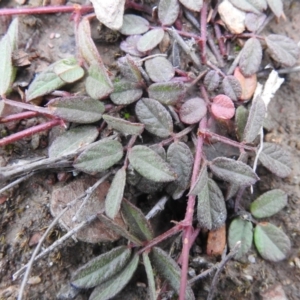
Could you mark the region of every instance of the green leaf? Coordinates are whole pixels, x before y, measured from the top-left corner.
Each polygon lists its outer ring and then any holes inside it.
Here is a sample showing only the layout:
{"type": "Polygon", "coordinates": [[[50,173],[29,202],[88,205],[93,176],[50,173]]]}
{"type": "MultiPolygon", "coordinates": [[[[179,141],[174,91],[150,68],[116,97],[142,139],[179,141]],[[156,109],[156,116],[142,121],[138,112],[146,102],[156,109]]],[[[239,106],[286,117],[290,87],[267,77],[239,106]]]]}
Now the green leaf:
{"type": "Polygon", "coordinates": [[[161,28],[156,28],[158,29],[153,29],[149,31],[142,36],[137,43],[137,50],[141,52],[146,52],[153,49],[162,41],[164,34],[164,30],[161,28]]]}
{"type": "Polygon", "coordinates": [[[170,114],[162,104],[155,100],[147,98],[143,98],[137,102],[135,109],[136,114],[141,123],[145,124],[145,129],[151,133],[157,136],[164,138],[168,137],[173,131],[173,123],[172,118],[170,114]]]}
{"type": "Polygon", "coordinates": [[[251,0],[229,0],[234,6],[241,10],[248,12],[257,13],[255,14],[260,14],[260,10],[258,10],[252,2],[251,0]]]}
{"type": "Polygon", "coordinates": [[[144,130],[144,124],[137,123],[133,123],[120,118],[113,117],[109,115],[103,115],[103,119],[107,122],[107,124],[115,130],[116,130],[124,134],[125,135],[141,135],[144,130]]]}
{"type": "Polygon", "coordinates": [[[245,127],[246,126],[249,114],[249,111],[242,105],[236,108],[235,119],[236,133],[239,141],[242,141],[244,137],[244,133],[245,127]]]}
{"type": "Polygon", "coordinates": [[[104,66],[92,64],[89,68],[88,71],[89,76],[86,79],[85,83],[86,91],[90,97],[94,98],[95,99],[102,99],[108,96],[113,90],[113,85],[110,79],[104,66]]]}
{"type": "Polygon", "coordinates": [[[253,226],[251,222],[244,220],[240,218],[235,218],[231,223],[229,227],[228,236],[228,243],[231,250],[234,247],[238,241],[241,241],[241,246],[239,250],[235,256],[236,259],[239,259],[243,257],[249,250],[251,248],[253,236],[253,226]]]}
{"type": "Polygon", "coordinates": [[[121,143],[117,141],[113,140],[101,140],[91,145],[82,153],[78,157],[75,161],[73,165],[75,168],[89,174],[95,174],[106,170],[112,166],[116,163],[122,158],[123,154],[123,148],[121,143]]]}
{"type": "Polygon", "coordinates": [[[127,105],[132,103],[136,101],[142,97],[143,91],[140,87],[139,84],[135,83],[125,80],[121,80],[114,83],[114,92],[110,94],[110,97],[113,103],[117,105],[127,105]]]}
{"type": "Polygon", "coordinates": [[[61,87],[67,83],[73,82],[81,78],[84,74],[83,69],[81,69],[77,63],[76,59],[72,56],[71,58],[63,59],[54,63],[49,66],[43,71],[37,75],[29,87],[26,94],[26,101],[30,101],[38,97],[48,94],[61,87]],[[64,81],[63,78],[73,81],[64,81]],[[82,71],[78,71],[79,67],[82,71]],[[64,75],[61,77],[59,76],[64,75]]]}
{"type": "Polygon", "coordinates": [[[214,230],[219,228],[224,225],[227,217],[227,212],[223,195],[217,184],[211,179],[208,179],[207,184],[203,187],[201,191],[198,195],[197,216],[198,222],[201,228],[205,228],[209,230],[214,230]]]}
{"type": "Polygon", "coordinates": [[[170,80],[174,77],[175,73],[174,67],[173,66],[169,60],[164,57],[157,57],[150,59],[146,60],[145,64],[145,68],[150,78],[153,82],[166,82],[170,80]]]}
{"type": "Polygon", "coordinates": [[[119,273],[129,261],[132,251],[125,246],[120,246],[91,260],[86,264],[78,269],[73,275],[71,280],[71,284],[77,288],[90,288],[100,284],[110,279],[114,275],[119,273]]]}
{"type": "Polygon", "coordinates": [[[188,195],[198,195],[203,189],[207,184],[208,178],[207,168],[207,164],[204,164],[201,169],[194,185],[192,186],[188,195]]]}
{"type": "Polygon", "coordinates": [[[262,49],[261,44],[257,38],[251,38],[246,41],[246,42],[241,52],[241,54],[239,62],[240,69],[244,76],[250,76],[256,73],[259,69],[261,64],[262,56],[262,49]]]}
{"type": "Polygon", "coordinates": [[[154,234],[151,226],[149,222],[141,211],[131,203],[125,199],[122,202],[121,210],[124,219],[129,228],[129,232],[131,233],[140,240],[143,241],[150,241],[154,238],[154,234]]]}
{"type": "Polygon", "coordinates": [[[244,132],[243,139],[246,143],[250,143],[254,141],[254,140],[257,136],[263,124],[266,114],[267,111],[266,106],[264,102],[261,97],[257,96],[252,102],[252,104],[249,113],[249,117],[248,117],[244,132]]]}
{"type": "MultiPolygon", "coordinates": [[[[178,294],[179,294],[180,286],[180,269],[176,262],[164,251],[161,249],[157,247],[153,247],[151,252],[150,254],[150,258],[153,265],[157,271],[160,276],[165,279],[176,292],[178,294]]],[[[185,300],[191,300],[195,299],[195,297],[192,290],[190,285],[187,282],[187,285],[185,293],[185,300]]]]}
{"type": "Polygon", "coordinates": [[[183,5],[190,10],[198,12],[200,12],[201,9],[203,5],[203,0],[179,0],[182,4],[183,5]]]}
{"type": "Polygon", "coordinates": [[[289,239],[287,235],[280,229],[272,224],[265,222],[259,224],[255,227],[254,234],[254,242],[257,249],[261,256],[265,259],[270,261],[277,262],[282,260],[286,258],[291,248],[291,244],[289,239]]]}
{"type": "Polygon", "coordinates": [[[89,298],[89,300],[106,300],[110,299],[116,295],[125,287],[132,277],[138,266],[139,258],[140,257],[136,254],[135,254],[131,261],[128,264],[121,272],[112,278],[100,285],[96,287],[92,293],[89,298]]]}
{"type": "Polygon", "coordinates": [[[219,74],[215,70],[211,70],[205,75],[204,80],[204,85],[206,86],[207,90],[211,92],[218,88],[220,82],[220,78],[219,74]]]}
{"type": "Polygon", "coordinates": [[[130,151],[128,156],[130,163],[135,170],[139,173],[146,178],[156,182],[167,182],[172,181],[176,179],[176,175],[175,173],[168,163],[165,162],[156,152],[145,146],[139,145],[133,147],[130,151]]]}
{"type": "Polygon", "coordinates": [[[15,18],[11,23],[5,36],[1,39],[0,44],[0,75],[1,73],[0,80],[0,96],[4,96],[6,94],[11,90],[11,86],[15,78],[16,70],[13,65],[12,61],[12,57],[13,51],[17,49],[18,35],[18,18],[15,18]]]}
{"type": "Polygon", "coordinates": [[[155,83],[150,85],[148,89],[148,93],[149,97],[156,100],[165,105],[174,105],[185,97],[186,91],[184,84],[181,82],[162,82],[160,83],[155,83]]]}
{"type": "Polygon", "coordinates": [[[181,107],[179,113],[181,121],[187,124],[192,124],[197,123],[206,115],[207,111],[207,107],[206,102],[202,99],[198,97],[187,100],[181,107]]]}
{"type": "Polygon", "coordinates": [[[68,131],[57,137],[53,142],[49,148],[48,153],[49,157],[58,157],[73,153],[82,147],[87,145],[95,141],[99,133],[95,126],[79,126],[68,131]]]}
{"type": "Polygon", "coordinates": [[[114,219],[118,213],[120,208],[123,197],[126,180],[126,171],[124,167],[120,169],[119,169],[115,175],[105,200],[105,211],[106,215],[112,219],[114,219]]]}
{"type": "Polygon", "coordinates": [[[147,253],[143,252],[143,259],[144,265],[146,272],[148,284],[148,292],[149,300],[155,300],[157,299],[156,294],[155,282],[154,275],[151,263],[149,257],[147,253]]]}
{"type": "Polygon", "coordinates": [[[130,82],[139,83],[143,82],[143,79],[141,73],[139,69],[138,64],[130,55],[126,55],[125,57],[122,57],[118,59],[118,66],[123,77],[130,82]]]}
{"type": "Polygon", "coordinates": [[[178,1],[179,0],[163,0],[165,1],[160,1],[158,7],[158,17],[163,26],[169,26],[173,24],[176,20],[178,18],[180,7],[178,1]]]}
{"type": "Polygon", "coordinates": [[[290,153],[285,150],[279,145],[271,143],[264,143],[262,152],[260,154],[258,158],[261,163],[274,174],[282,178],[289,176],[290,175],[291,171],[292,162],[290,153]]]}
{"type": "Polygon", "coordinates": [[[218,157],[212,161],[210,165],[209,165],[211,170],[215,175],[223,180],[243,186],[249,186],[254,184],[259,178],[253,170],[249,166],[242,162],[227,158],[223,157],[218,157]]]}
{"type": "Polygon", "coordinates": [[[282,0],[267,0],[267,2],[270,8],[276,17],[279,18],[283,15],[283,4],[282,0]]]}
{"type": "Polygon", "coordinates": [[[126,35],[135,35],[142,34],[148,31],[149,29],[149,23],[146,19],[136,15],[132,14],[125,14],[123,18],[123,24],[119,31],[123,34],[126,35]]]}
{"type": "Polygon", "coordinates": [[[225,95],[227,95],[230,99],[237,102],[242,95],[242,88],[240,83],[235,77],[230,75],[225,77],[222,82],[222,87],[225,95]]]}
{"type": "Polygon", "coordinates": [[[48,107],[52,114],[69,122],[82,123],[92,123],[98,121],[102,118],[102,114],[105,110],[104,105],[100,102],[91,98],[87,97],[74,96],[70,97],[57,98],[52,100],[48,103],[48,107]]]}
{"type": "Polygon", "coordinates": [[[176,172],[177,176],[176,180],[170,183],[167,187],[167,192],[172,195],[173,199],[179,199],[187,188],[190,182],[190,179],[194,162],[194,158],[192,153],[189,147],[185,143],[181,142],[173,142],[169,147],[167,153],[167,161],[170,165],[172,169],[176,172]]]}
{"type": "Polygon", "coordinates": [[[253,202],[251,203],[250,210],[252,214],[255,218],[262,218],[269,217],[275,214],[281,210],[281,209],[287,205],[287,194],[283,191],[279,189],[275,189],[265,193],[259,197],[253,202]]]}

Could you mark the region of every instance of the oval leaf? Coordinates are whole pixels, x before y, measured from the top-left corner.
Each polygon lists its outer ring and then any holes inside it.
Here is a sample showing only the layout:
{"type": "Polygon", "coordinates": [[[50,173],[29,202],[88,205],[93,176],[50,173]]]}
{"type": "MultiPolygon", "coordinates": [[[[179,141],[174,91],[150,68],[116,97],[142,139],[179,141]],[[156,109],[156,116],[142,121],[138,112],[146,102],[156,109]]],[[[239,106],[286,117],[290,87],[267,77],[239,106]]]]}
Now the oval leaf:
{"type": "Polygon", "coordinates": [[[106,300],[110,299],[116,295],[125,287],[132,277],[138,266],[139,258],[140,257],[136,254],[124,269],[119,273],[118,274],[102,284],[96,287],[92,293],[89,298],[89,300],[106,300]]]}
{"type": "Polygon", "coordinates": [[[207,164],[204,164],[201,169],[195,183],[191,188],[189,194],[190,195],[198,195],[204,188],[207,184],[208,178],[207,168],[207,164]]]}
{"type": "Polygon", "coordinates": [[[193,124],[198,122],[206,115],[207,111],[207,107],[206,102],[202,99],[198,97],[187,100],[181,107],[179,113],[181,121],[187,124],[193,124]]]}
{"type": "Polygon", "coordinates": [[[185,97],[186,91],[184,84],[181,82],[164,82],[160,83],[155,83],[150,85],[148,89],[149,97],[156,100],[165,105],[174,105],[185,97]]]}
{"type": "Polygon", "coordinates": [[[125,198],[122,202],[122,213],[123,217],[129,228],[130,233],[131,233],[137,238],[142,241],[150,241],[154,238],[154,234],[151,226],[149,222],[145,217],[143,213],[136,207],[128,201],[125,198]]]}
{"type": "Polygon", "coordinates": [[[286,151],[279,145],[271,143],[264,143],[263,149],[258,158],[261,163],[274,174],[282,178],[289,176],[291,172],[291,168],[292,164],[291,157],[290,153],[286,151]]]}
{"type": "Polygon", "coordinates": [[[141,37],[141,35],[134,35],[126,38],[126,40],[122,41],[120,44],[120,49],[130,55],[140,57],[145,55],[144,53],[137,50],[137,44],[141,37]]]}
{"type": "Polygon", "coordinates": [[[168,163],[165,162],[156,152],[145,146],[138,145],[133,147],[130,151],[128,156],[130,163],[136,171],[146,178],[156,182],[167,182],[172,181],[176,179],[176,175],[175,173],[168,163]]]}
{"type": "Polygon", "coordinates": [[[265,40],[267,44],[269,53],[274,60],[286,66],[291,67],[295,65],[299,56],[299,49],[297,45],[294,41],[289,38],[285,36],[273,34],[271,34],[265,38],[265,40]]]}
{"type": "Polygon", "coordinates": [[[73,97],[67,97],[54,99],[48,102],[48,108],[52,111],[53,115],[57,116],[69,122],[82,123],[91,123],[101,120],[102,114],[105,110],[105,106],[100,102],[94,99],[87,97],[81,97],[75,96],[73,97]]]}
{"type": "Polygon", "coordinates": [[[132,250],[127,248],[126,246],[120,246],[91,260],[86,264],[77,270],[72,277],[71,281],[72,285],[78,288],[90,288],[100,284],[110,279],[113,275],[117,274],[122,270],[129,260],[132,250]]]}
{"type": "Polygon", "coordinates": [[[72,153],[76,151],[82,147],[91,143],[96,140],[99,133],[95,126],[81,126],[74,128],[67,131],[60,136],[55,139],[49,148],[48,153],[49,157],[58,157],[66,155],[72,153]]]}
{"type": "Polygon", "coordinates": [[[240,97],[240,100],[247,100],[251,99],[256,89],[257,85],[257,78],[256,74],[254,74],[251,76],[245,77],[241,72],[239,67],[237,67],[234,72],[234,77],[238,80],[240,84],[242,89],[242,93],[240,97]]]}
{"type": "Polygon", "coordinates": [[[224,225],[227,217],[227,212],[223,195],[217,184],[213,180],[208,178],[207,184],[203,187],[201,191],[198,195],[197,218],[199,224],[201,228],[205,228],[209,230],[214,230],[219,228],[224,225]]]}
{"type": "Polygon", "coordinates": [[[233,5],[239,9],[244,11],[251,12],[258,14],[260,14],[260,10],[258,10],[252,2],[251,0],[229,0],[233,5]]]}
{"type": "Polygon", "coordinates": [[[179,14],[180,7],[178,1],[179,0],[163,0],[165,1],[160,1],[158,7],[158,17],[163,26],[167,26],[172,25],[176,20],[179,14]]]}
{"type": "Polygon", "coordinates": [[[106,121],[109,126],[125,135],[141,135],[144,129],[144,125],[139,123],[133,123],[120,118],[113,117],[109,115],[103,115],[103,119],[106,121]]]}
{"type": "Polygon", "coordinates": [[[277,18],[281,17],[283,14],[283,5],[282,0],[266,0],[270,8],[274,14],[277,18]]]}
{"type": "Polygon", "coordinates": [[[259,70],[262,58],[262,48],[260,42],[255,38],[252,38],[248,39],[243,48],[241,52],[239,63],[240,68],[244,76],[250,76],[254,74],[259,70]]]}
{"type": "Polygon", "coordinates": [[[123,24],[119,31],[123,34],[126,35],[133,35],[142,34],[148,31],[149,29],[149,22],[145,19],[139,16],[131,14],[125,14],[123,18],[123,24]]]}
{"type": "Polygon", "coordinates": [[[136,83],[133,83],[126,80],[122,80],[115,83],[114,84],[114,92],[110,94],[110,97],[113,103],[117,105],[127,105],[132,103],[138,100],[142,96],[143,92],[136,83]]]}
{"type": "Polygon", "coordinates": [[[255,32],[262,26],[265,21],[267,17],[267,15],[266,14],[262,14],[258,15],[253,13],[249,13],[246,15],[245,24],[248,31],[255,32]]]}
{"type": "Polygon", "coordinates": [[[164,36],[164,30],[161,28],[156,28],[158,29],[153,29],[149,31],[142,36],[137,43],[137,50],[141,52],[146,52],[155,48],[162,40],[164,36]]]}
{"type": "Polygon", "coordinates": [[[54,73],[60,77],[65,83],[72,83],[81,78],[84,76],[84,71],[79,65],[73,64],[72,60],[70,63],[70,66],[68,62],[61,63],[54,66],[54,73]]]}
{"type": "Polygon", "coordinates": [[[241,246],[236,255],[235,256],[236,259],[239,259],[243,257],[249,250],[251,248],[253,236],[253,226],[251,222],[244,220],[240,218],[235,218],[231,223],[229,227],[228,236],[228,243],[231,250],[236,244],[239,240],[241,242],[241,246]]]}
{"type": "Polygon", "coordinates": [[[113,180],[106,197],[105,204],[105,211],[106,215],[112,219],[114,219],[118,213],[120,208],[123,197],[126,180],[126,171],[124,167],[117,171],[115,175],[113,180]]]}
{"type": "Polygon", "coordinates": [[[246,126],[249,114],[249,112],[245,107],[241,105],[236,109],[235,118],[236,133],[239,141],[242,141],[244,137],[244,133],[245,127],[246,126]]]}
{"type": "Polygon", "coordinates": [[[203,0],[179,0],[182,4],[183,5],[190,10],[198,12],[200,12],[201,9],[203,5],[203,0]]]}
{"type": "Polygon", "coordinates": [[[204,80],[204,84],[206,87],[208,91],[213,91],[218,88],[220,81],[220,77],[217,71],[211,70],[205,76],[204,80]]]}
{"type": "Polygon", "coordinates": [[[139,69],[138,64],[130,55],[126,55],[125,57],[120,57],[122,58],[118,59],[118,66],[122,75],[124,76],[124,78],[131,82],[138,83],[139,83],[143,82],[141,73],[139,69]]]}
{"type": "Polygon", "coordinates": [[[250,210],[252,215],[256,218],[262,218],[269,217],[275,214],[281,210],[281,209],[287,205],[287,194],[283,191],[279,189],[275,189],[265,193],[259,197],[253,202],[251,203],[250,210]]]}
{"type": "Polygon", "coordinates": [[[234,101],[236,101],[241,97],[242,93],[242,89],[240,84],[238,80],[233,76],[227,76],[223,79],[222,84],[222,86],[224,93],[225,94],[234,101]]]}
{"type": "Polygon", "coordinates": [[[259,178],[253,170],[249,166],[242,162],[227,158],[223,157],[220,157],[213,160],[209,166],[211,170],[215,175],[223,180],[243,186],[249,186],[254,184],[259,178]]]}
{"type": "Polygon", "coordinates": [[[143,261],[147,276],[148,286],[148,290],[149,300],[155,300],[157,299],[156,294],[155,281],[154,274],[151,263],[149,257],[147,253],[143,252],[143,261]]]}
{"type": "Polygon", "coordinates": [[[175,73],[174,67],[172,66],[171,62],[164,57],[154,57],[156,58],[148,59],[145,63],[145,67],[148,74],[151,80],[155,82],[166,82],[170,80],[174,77],[175,73]]]}
{"type": "Polygon", "coordinates": [[[136,114],[138,118],[145,126],[146,130],[157,136],[164,138],[169,136],[173,131],[173,124],[172,119],[169,113],[164,106],[157,101],[152,99],[147,98],[143,98],[137,102],[135,109],[136,114]]]}
{"type": "MultiPolygon", "coordinates": [[[[180,285],[180,269],[176,262],[165,252],[161,249],[157,247],[153,247],[150,256],[153,265],[157,271],[159,275],[161,275],[170,285],[179,295],[180,285]]],[[[195,299],[193,292],[189,284],[187,283],[185,294],[185,300],[191,300],[195,299]]]]}
{"type": "Polygon", "coordinates": [[[82,153],[78,157],[75,161],[73,165],[75,168],[80,170],[86,173],[93,174],[104,171],[111,167],[121,159],[123,155],[123,149],[122,145],[118,141],[112,140],[101,140],[91,145],[82,153]]]}
{"type": "Polygon", "coordinates": [[[235,109],[234,105],[232,101],[228,96],[224,95],[217,95],[213,100],[213,102],[211,106],[211,110],[214,116],[218,119],[228,120],[232,118],[233,117],[235,113],[235,109]]]}
{"type": "Polygon", "coordinates": [[[290,241],[287,235],[280,229],[272,224],[264,222],[265,223],[259,223],[256,227],[254,231],[254,242],[257,249],[260,254],[264,259],[275,262],[280,261],[286,258],[290,250],[291,246],[290,241]]]}

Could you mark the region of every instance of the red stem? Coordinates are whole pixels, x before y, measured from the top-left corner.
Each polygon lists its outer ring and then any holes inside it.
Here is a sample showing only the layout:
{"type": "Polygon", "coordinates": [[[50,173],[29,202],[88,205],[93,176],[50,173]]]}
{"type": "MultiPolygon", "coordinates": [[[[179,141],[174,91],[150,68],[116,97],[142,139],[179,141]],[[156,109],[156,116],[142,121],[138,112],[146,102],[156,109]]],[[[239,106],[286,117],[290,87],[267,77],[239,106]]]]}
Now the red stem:
{"type": "Polygon", "coordinates": [[[220,28],[218,24],[214,24],[214,28],[215,34],[217,38],[220,51],[220,52],[222,56],[226,56],[227,54],[226,48],[225,45],[221,32],[220,28]]]}
{"type": "Polygon", "coordinates": [[[39,113],[34,111],[25,111],[27,112],[23,112],[19,113],[4,117],[0,118],[0,123],[5,123],[18,120],[23,119],[34,117],[38,115],[39,115],[39,113]]]}
{"type": "Polygon", "coordinates": [[[17,133],[11,135],[0,140],[0,147],[3,146],[10,144],[21,139],[25,137],[27,137],[39,132],[51,129],[53,127],[58,125],[62,125],[62,120],[60,119],[55,119],[45,123],[41,124],[27,129],[17,133]]]}
{"type": "Polygon", "coordinates": [[[206,45],[207,37],[206,33],[207,19],[207,9],[208,7],[206,1],[204,0],[200,15],[201,37],[200,45],[201,53],[201,60],[203,64],[206,64],[207,57],[206,56],[206,45]]]}

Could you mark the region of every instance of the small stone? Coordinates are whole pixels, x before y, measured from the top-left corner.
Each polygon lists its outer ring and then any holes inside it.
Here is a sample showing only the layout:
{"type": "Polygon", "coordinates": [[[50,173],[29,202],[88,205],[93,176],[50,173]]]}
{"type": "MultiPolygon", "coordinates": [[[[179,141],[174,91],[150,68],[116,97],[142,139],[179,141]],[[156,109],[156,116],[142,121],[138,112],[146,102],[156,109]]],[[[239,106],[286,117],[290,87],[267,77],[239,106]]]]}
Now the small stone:
{"type": "Polygon", "coordinates": [[[33,276],[29,278],[27,282],[27,284],[31,285],[35,285],[40,283],[41,282],[41,278],[38,276],[33,276]]]}
{"type": "Polygon", "coordinates": [[[54,39],[55,35],[56,34],[52,32],[49,37],[50,39],[54,39]]]}
{"type": "Polygon", "coordinates": [[[256,259],[254,255],[249,255],[248,257],[248,261],[253,264],[256,263],[256,259]]]}
{"type": "Polygon", "coordinates": [[[39,233],[34,233],[30,239],[28,245],[29,243],[29,247],[31,247],[37,244],[38,244],[38,243],[41,238],[41,234],[39,233]]]}
{"type": "Polygon", "coordinates": [[[58,39],[61,37],[60,33],[55,33],[55,38],[58,39]]]}
{"type": "Polygon", "coordinates": [[[279,285],[274,285],[266,291],[260,294],[262,298],[262,300],[288,300],[283,289],[282,285],[278,284],[279,285]]]}

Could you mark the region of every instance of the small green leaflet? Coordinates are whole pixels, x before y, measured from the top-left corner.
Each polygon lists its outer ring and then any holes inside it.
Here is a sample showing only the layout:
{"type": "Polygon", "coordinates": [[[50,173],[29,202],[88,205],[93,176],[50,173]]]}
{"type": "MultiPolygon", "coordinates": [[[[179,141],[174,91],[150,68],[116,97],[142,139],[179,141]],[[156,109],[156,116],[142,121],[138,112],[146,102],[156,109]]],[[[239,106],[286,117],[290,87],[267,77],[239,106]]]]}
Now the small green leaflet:
{"type": "Polygon", "coordinates": [[[151,263],[149,257],[147,253],[143,252],[143,258],[144,266],[146,271],[148,284],[148,290],[149,300],[156,300],[157,298],[156,292],[154,275],[151,263]]]}
{"type": "Polygon", "coordinates": [[[163,26],[169,26],[173,24],[176,20],[177,19],[179,14],[180,8],[178,1],[179,0],[163,0],[165,1],[160,1],[158,7],[158,17],[163,26]]]}
{"type": "Polygon", "coordinates": [[[203,5],[203,0],[179,0],[182,4],[184,6],[190,10],[198,12],[200,12],[201,9],[203,5]]]}
{"type": "Polygon", "coordinates": [[[263,218],[272,216],[278,212],[282,209],[287,205],[287,194],[283,191],[279,189],[274,189],[263,194],[255,200],[255,201],[251,203],[250,210],[252,215],[256,218],[263,218]]]}
{"type": "MultiPolygon", "coordinates": [[[[249,114],[249,111],[242,105],[238,107],[237,107],[235,115],[235,120],[236,134],[239,141],[242,141],[244,137],[244,133],[245,127],[246,126],[249,114]]],[[[249,125],[250,127],[250,124],[249,125]]]]}
{"type": "Polygon", "coordinates": [[[158,29],[153,29],[149,31],[142,36],[137,43],[137,50],[141,52],[145,52],[151,50],[157,46],[161,41],[163,38],[164,34],[164,30],[161,28],[156,28],[158,29]]]}
{"type": "Polygon", "coordinates": [[[204,85],[206,86],[207,90],[211,92],[215,90],[219,85],[220,81],[220,77],[218,73],[214,70],[211,70],[205,75],[204,80],[204,85]]]}
{"type": "Polygon", "coordinates": [[[230,99],[237,102],[242,95],[242,88],[240,83],[234,76],[228,75],[230,76],[226,76],[222,81],[222,87],[225,95],[227,95],[230,99]]]}
{"type": "Polygon", "coordinates": [[[71,281],[74,286],[78,288],[90,288],[100,284],[106,281],[116,274],[120,272],[128,262],[131,256],[132,250],[124,246],[120,246],[91,260],[86,264],[77,270],[72,277],[71,281]]]}
{"type": "Polygon", "coordinates": [[[207,164],[205,163],[202,167],[199,173],[195,183],[191,188],[188,195],[198,195],[203,189],[207,184],[208,178],[207,168],[207,164]]]}
{"type": "Polygon", "coordinates": [[[140,87],[138,83],[127,81],[129,80],[121,80],[114,83],[114,89],[113,93],[110,94],[110,97],[113,103],[117,105],[127,105],[132,103],[136,101],[142,97],[143,91],[140,87]]]}
{"type": "Polygon", "coordinates": [[[229,0],[233,5],[239,9],[247,12],[251,12],[256,14],[260,14],[261,13],[259,9],[256,8],[254,4],[253,4],[251,0],[229,0]]]}
{"type": "Polygon", "coordinates": [[[187,100],[187,101],[184,102],[180,109],[179,114],[181,121],[187,124],[193,124],[198,122],[206,115],[207,111],[207,106],[204,100],[198,97],[187,100]]]}
{"type": "Polygon", "coordinates": [[[135,35],[142,34],[148,31],[149,29],[149,23],[146,19],[136,15],[132,14],[125,14],[123,18],[123,24],[119,31],[123,34],[126,35],[135,35]]]}
{"type": "Polygon", "coordinates": [[[118,59],[118,66],[123,77],[131,83],[142,83],[143,81],[143,79],[140,71],[138,65],[139,63],[135,61],[135,59],[129,55],[128,54],[124,57],[122,57],[118,59]]]}
{"type": "Polygon", "coordinates": [[[173,66],[170,62],[169,60],[164,57],[157,57],[150,59],[146,60],[145,64],[145,68],[150,78],[153,82],[167,82],[171,80],[174,76],[175,75],[175,71],[173,66]]]}
{"type": "Polygon", "coordinates": [[[146,178],[156,182],[167,182],[172,181],[176,179],[176,175],[171,166],[160,157],[156,152],[145,146],[139,145],[133,147],[129,152],[128,156],[130,163],[135,170],[139,173],[146,178]]]}
{"type": "Polygon", "coordinates": [[[265,222],[264,223],[260,223],[255,227],[254,234],[254,242],[257,249],[260,254],[264,259],[275,262],[280,261],[286,258],[291,248],[291,244],[289,239],[287,235],[280,229],[272,224],[265,222]]]}
{"type": "Polygon", "coordinates": [[[283,4],[282,0],[266,0],[270,8],[276,17],[279,18],[283,15],[283,4]]]}
{"type": "Polygon", "coordinates": [[[116,163],[122,158],[123,154],[123,148],[121,143],[117,141],[113,140],[101,140],[91,145],[82,153],[78,157],[75,161],[73,165],[75,168],[89,174],[95,174],[106,170],[112,166],[116,163]]]}

